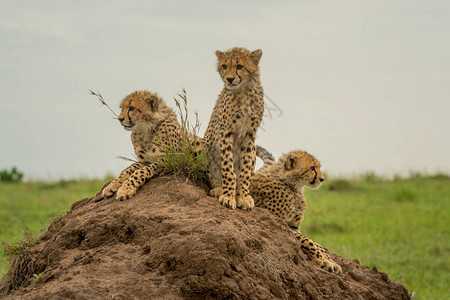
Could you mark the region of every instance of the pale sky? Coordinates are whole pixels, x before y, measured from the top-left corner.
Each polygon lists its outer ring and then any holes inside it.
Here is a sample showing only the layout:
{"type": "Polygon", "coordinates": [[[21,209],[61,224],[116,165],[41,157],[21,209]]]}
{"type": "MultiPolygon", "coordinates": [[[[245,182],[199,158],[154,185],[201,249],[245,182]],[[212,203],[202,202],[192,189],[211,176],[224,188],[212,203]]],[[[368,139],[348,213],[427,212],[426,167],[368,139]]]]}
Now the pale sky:
{"type": "Polygon", "coordinates": [[[0,4],[0,170],[16,165],[30,179],[45,179],[99,177],[120,172],[129,163],[114,158],[118,155],[132,157],[133,151],[129,135],[107,109],[88,93],[88,89],[99,91],[118,114],[120,100],[133,91],[146,89],[159,94],[174,108],[173,96],[183,88],[187,90],[191,110],[199,112],[203,132],[206,128],[213,106],[222,88],[222,83],[216,71],[215,50],[226,50],[235,46],[264,50],[261,62],[261,83],[276,110],[266,116],[263,129],[259,132],[257,142],[279,157],[282,153],[297,149],[306,150],[318,158],[327,174],[351,176],[369,171],[382,175],[396,174],[450,172],[450,1],[337,0],[321,1],[147,1],[36,1],[2,0],[0,4]]]}

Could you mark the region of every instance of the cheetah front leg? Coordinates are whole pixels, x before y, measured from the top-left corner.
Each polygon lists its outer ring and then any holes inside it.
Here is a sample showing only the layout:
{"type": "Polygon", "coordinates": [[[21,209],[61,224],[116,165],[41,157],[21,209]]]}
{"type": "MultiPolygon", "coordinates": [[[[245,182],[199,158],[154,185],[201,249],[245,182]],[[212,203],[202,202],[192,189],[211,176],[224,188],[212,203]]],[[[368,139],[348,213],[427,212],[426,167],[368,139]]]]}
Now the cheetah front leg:
{"type": "Polygon", "coordinates": [[[119,176],[109,183],[108,186],[103,189],[102,194],[103,198],[107,198],[112,196],[129,177],[137,170],[143,167],[144,167],[144,165],[140,163],[135,163],[130,166],[122,171],[119,176]]]}
{"type": "Polygon", "coordinates": [[[209,195],[215,198],[219,198],[223,193],[223,190],[221,186],[220,186],[212,188],[209,192],[209,195]]]}
{"type": "Polygon", "coordinates": [[[209,161],[208,166],[206,170],[206,175],[208,179],[211,189],[208,194],[213,197],[218,198],[223,194],[222,183],[222,164],[220,146],[219,142],[217,146],[217,151],[210,146],[208,148],[207,156],[209,161]]]}
{"type": "MultiPolygon", "coordinates": [[[[294,211],[291,215],[290,218],[286,220],[289,226],[292,229],[296,231],[300,231],[300,226],[303,219],[303,213],[304,209],[299,209],[298,206],[296,206],[294,207],[294,211]]],[[[305,197],[303,196],[302,196],[303,198],[305,197]]]]}
{"type": "Polygon", "coordinates": [[[140,187],[149,180],[154,177],[160,173],[159,163],[152,163],[148,166],[144,166],[133,173],[122,185],[118,190],[117,193],[116,199],[122,201],[128,199],[132,197],[136,194],[138,188],[140,187]]]}
{"type": "Polygon", "coordinates": [[[251,210],[254,206],[254,201],[249,192],[251,178],[254,172],[256,156],[255,146],[251,134],[247,134],[242,145],[241,151],[240,164],[240,168],[239,179],[237,183],[236,200],[238,207],[244,210],[251,210]]]}
{"type": "Polygon", "coordinates": [[[335,262],[333,260],[326,252],[324,248],[320,245],[314,242],[310,239],[300,232],[292,230],[294,234],[296,239],[299,241],[301,249],[310,259],[314,261],[315,264],[324,269],[332,273],[341,274],[342,270],[340,266],[335,262]]]}
{"type": "Polygon", "coordinates": [[[206,171],[206,175],[208,179],[211,186],[211,190],[209,191],[209,195],[213,197],[218,198],[223,194],[223,191],[221,183],[221,177],[222,179],[221,171],[222,167],[221,166],[221,160],[219,156],[219,163],[217,162],[215,157],[211,157],[213,158],[210,158],[210,162],[206,171]]]}
{"type": "Polygon", "coordinates": [[[220,145],[221,160],[222,172],[222,194],[219,198],[219,202],[223,205],[232,209],[236,209],[236,176],[234,171],[233,160],[233,156],[232,147],[234,139],[230,130],[221,136],[220,145]]]}

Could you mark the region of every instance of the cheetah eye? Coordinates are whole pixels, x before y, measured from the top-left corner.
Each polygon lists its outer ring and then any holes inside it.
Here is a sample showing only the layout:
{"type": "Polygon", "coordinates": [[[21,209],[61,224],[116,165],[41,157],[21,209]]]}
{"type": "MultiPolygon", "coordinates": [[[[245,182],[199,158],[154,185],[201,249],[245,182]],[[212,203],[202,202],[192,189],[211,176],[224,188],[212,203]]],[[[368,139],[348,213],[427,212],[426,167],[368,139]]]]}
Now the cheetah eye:
{"type": "Polygon", "coordinates": [[[312,166],[311,169],[313,171],[315,171],[315,166],[312,166]]]}
{"type": "Polygon", "coordinates": [[[129,107],[129,111],[133,111],[135,108],[131,106],[129,107]]]}
{"type": "Polygon", "coordinates": [[[241,70],[243,67],[243,65],[239,65],[241,64],[237,65],[237,70],[241,70]]]}
{"type": "Polygon", "coordinates": [[[221,67],[223,67],[221,68],[225,70],[227,67],[224,63],[221,67]]]}

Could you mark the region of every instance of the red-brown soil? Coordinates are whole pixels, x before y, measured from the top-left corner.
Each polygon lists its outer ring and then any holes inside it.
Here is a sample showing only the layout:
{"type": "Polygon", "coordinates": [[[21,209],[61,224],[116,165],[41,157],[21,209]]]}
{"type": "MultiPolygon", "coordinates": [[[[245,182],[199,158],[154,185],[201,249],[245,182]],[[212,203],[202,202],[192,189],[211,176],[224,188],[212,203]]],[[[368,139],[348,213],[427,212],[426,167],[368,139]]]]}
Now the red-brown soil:
{"type": "Polygon", "coordinates": [[[301,252],[287,225],[264,209],[256,208],[251,211],[231,210],[221,206],[216,199],[207,196],[203,190],[188,183],[171,178],[158,178],[145,185],[132,199],[120,202],[112,198],[98,201],[100,195],[75,202],[68,213],[54,220],[47,230],[39,239],[38,243],[27,248],[23,253],[21,265],[30,269],[23,285],[17,289],[9,291],[13,267],[0,285],[6,299],[344,299],[410,299],[405,287],[389,279],[387,274],[360,265],[358,261],[346,259],[334,254],[330,254],[343,269],[343,275],[334,275],[319,268],[301,252]],[[39,282],[31,275],[42,273],[39,282]]]}

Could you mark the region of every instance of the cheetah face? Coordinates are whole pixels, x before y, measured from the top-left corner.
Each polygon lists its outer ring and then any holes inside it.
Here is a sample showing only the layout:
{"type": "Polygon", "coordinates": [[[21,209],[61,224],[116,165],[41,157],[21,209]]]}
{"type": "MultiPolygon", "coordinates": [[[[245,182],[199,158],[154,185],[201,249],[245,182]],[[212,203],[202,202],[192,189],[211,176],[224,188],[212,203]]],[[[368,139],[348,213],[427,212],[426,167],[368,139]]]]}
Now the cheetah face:
{"type": "Polygon", "coordinates": [[[158,107],[161,100],[158,96],[149,92],[145,91],[136,91],[125,97],[120,106],[121,108],[121,112],[118,119],[125,130],[130,131],[136,130],[139,126],[146,126],[153,121],[158,113],[158,107]]]}
{"type": "Polygon", "coordinates": [[[262,51],[259,49],[252,52],[242,48],[234,48],[225,52],[215,51],[218,58],[218,71],[227,89],[231,90],[238,89],[260,70],[258,68],[259,61],[262,55],[262,51]]]}
{"type": "Polygon", "coordinates": [[[313,156],[306,152],[302,151],[293,151],[288,154],[285,157],[284,167],[285,171],[284,177],[294,186],[300,187],[307,186],[315,189],[319,187],[324,180],[324,177],[321,171],[319,161],[313,156]]]}

